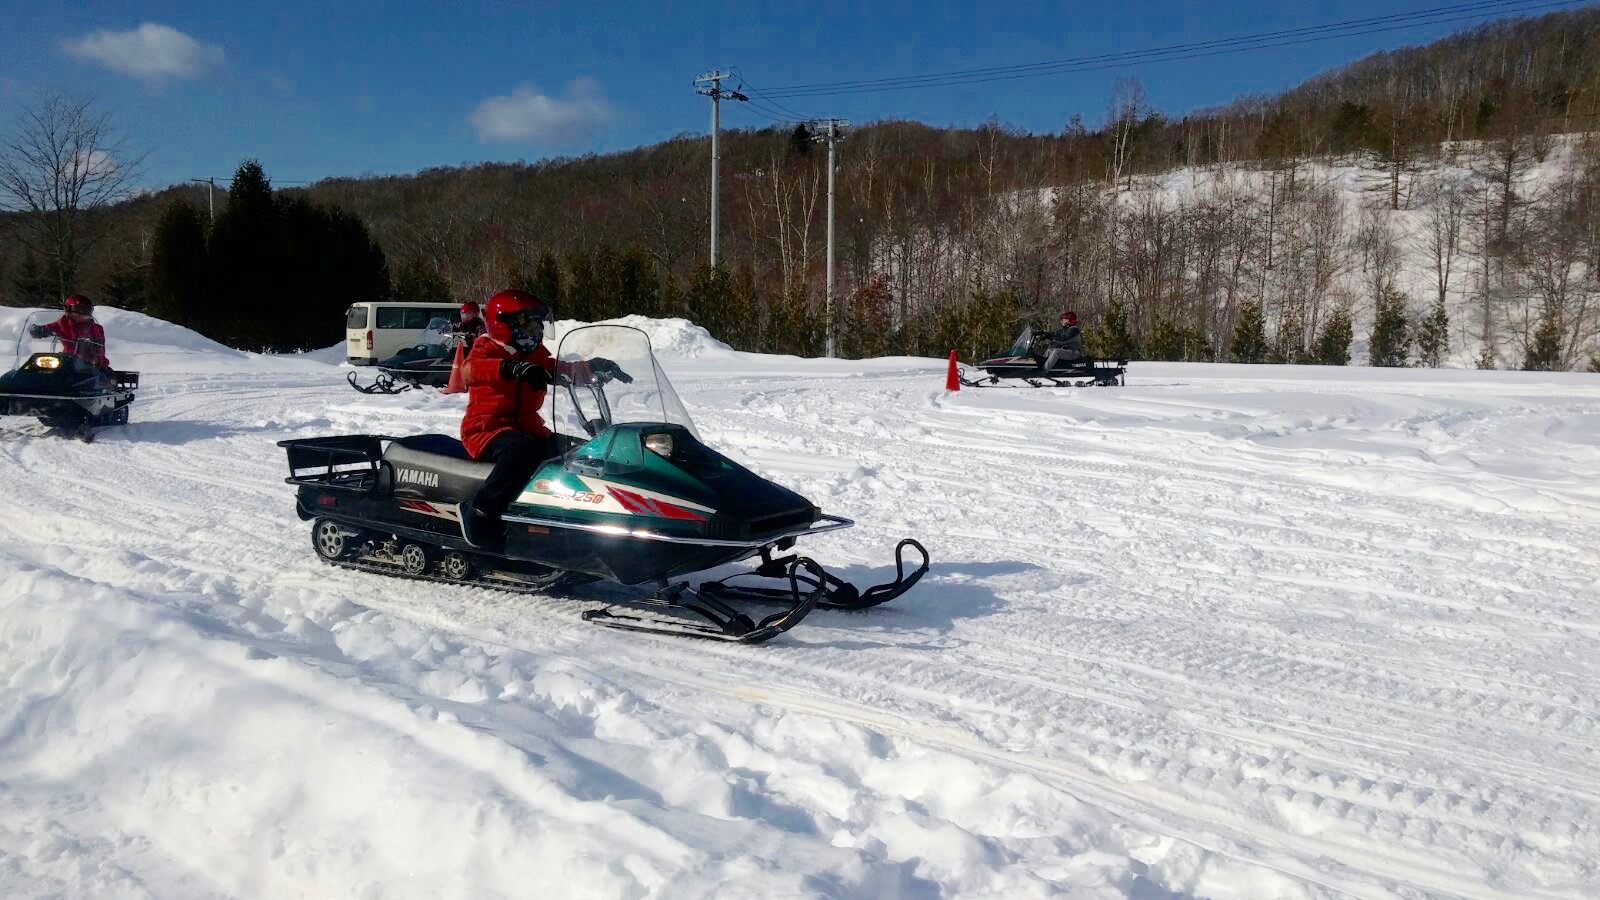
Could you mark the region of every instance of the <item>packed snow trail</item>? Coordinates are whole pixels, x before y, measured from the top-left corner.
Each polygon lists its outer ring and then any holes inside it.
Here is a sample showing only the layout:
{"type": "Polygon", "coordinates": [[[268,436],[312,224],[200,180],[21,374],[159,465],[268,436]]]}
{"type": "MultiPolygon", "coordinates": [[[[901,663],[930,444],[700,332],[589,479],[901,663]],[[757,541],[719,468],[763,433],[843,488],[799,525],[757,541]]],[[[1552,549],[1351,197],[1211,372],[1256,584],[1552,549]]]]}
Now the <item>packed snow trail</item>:
{"type": "Polygon", "coordinates": [[[9,430],[0,452],[0,887],[6,895],[185,896],[737,896],[1474,897],[1584,897],[1600,892],[1600,378],[1497,373],[1140,364],[1125,389],[941,391],[942,371],[931,361],[820,362],[730,353],[674,323],[655,324],[667,366],[707,443],[861,524],[802,549],[857,584],[885,580],[900,536],[924,540],[935,566],[913,593],[864,615],[821,610],[775,643],[751,648],[609,633],[579,620],[606,587],[544,600],[332,569],[314,559],[274,441],[329,433],[454,431],[463,401],[430,391],[373,399],[350,392],[339,370],[310,361],[226,355],[191,343],[146,379],[130,425],[86,445],[9,430]]]}

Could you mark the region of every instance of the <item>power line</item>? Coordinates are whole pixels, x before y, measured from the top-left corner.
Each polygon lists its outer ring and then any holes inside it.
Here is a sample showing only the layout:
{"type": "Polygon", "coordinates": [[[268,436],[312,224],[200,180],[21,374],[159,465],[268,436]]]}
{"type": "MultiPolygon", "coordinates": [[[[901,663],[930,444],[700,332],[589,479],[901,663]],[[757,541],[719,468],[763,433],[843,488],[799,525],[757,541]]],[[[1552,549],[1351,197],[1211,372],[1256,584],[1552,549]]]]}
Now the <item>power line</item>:
{"type": "Polygon", "coordinates": [[[852,87],[1013,72],[1147,55],[1196,49],[1314,33],[1459,12],[1474,9],[1480,12],[1487,12],[1496,7],[1513,6],[1529,0],[1477,0],[1472,3],[1426,9],[1405,13],[1363,18],[1283,30],[1129,51],[1032,63],[949,71],[922,75],[784,86],[773,90],[779,93],[812,89],[852,87]]]}
{"type": "Polygon", "coordinates": [[[1020,79],[1129,66],[1139,64],[1224,55],[1253,50],[1302,45],[1349,37],[1382,33],[1430,25],[1445,24],[1492,16],[1522,13],[1582,5],[1592,0],[1559,0],[1555,2],[1531,3],[1527,0],[1493,0],[1392,15],[1162,47],[1034,63],[889,78],[795,85],[764,91],[763,98],[776,104],[779,98],[812,97],[905,90],[1020,79]]]}
{"type": "Polygon", "coordinates": [[[770,107],[778,111],[780,115],[786,115],[793,121],[799,123],[817,121],[818,117],[799,112],[777,100],[768,96],[766,92],[750,81],[740,67],[735,66],[730,69],[741,82],[741,88],[745,89],[746,93],[758,97],[770,107]]]}

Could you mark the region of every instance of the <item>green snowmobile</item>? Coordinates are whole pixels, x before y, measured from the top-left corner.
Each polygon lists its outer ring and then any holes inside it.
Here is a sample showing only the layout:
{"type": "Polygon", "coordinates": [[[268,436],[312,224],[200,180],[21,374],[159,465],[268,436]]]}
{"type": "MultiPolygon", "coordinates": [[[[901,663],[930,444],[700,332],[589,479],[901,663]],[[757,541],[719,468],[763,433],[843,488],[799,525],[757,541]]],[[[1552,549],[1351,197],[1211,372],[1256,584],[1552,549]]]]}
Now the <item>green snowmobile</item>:
{"type": "Polygon", "coordinates": [[[761,477],[705,446],[655,358],[645,333],[622,325],[596,325],[570,331],[561,342],[557,359],[576,363],[601,356],[618,365],[559,380],[549,393],[548,419],[566,451],[544,463],[503,518],[507,526],[504,549],[491,553],[467,543],[462,532],[460,506],[472,497],[493,467],[470,459],[458,441],[445,435],[349,435],[284,441],[300,518],[312,521],[313,548],[328,563],[386,574],[539,593],[599,580],[656,587],[656,592],[586,612],[584,618],[606,627],[750,643],[766,641],[794,626],[814,608],[863,609],[894,599],[912,587],[928,569],[928,554],[916,540],[902,540],[896,549],[896,576],[892,582],[858,591],[806,557],[773,555],[791,549],[799,538],[849,527],[851,520],[823,513],[806,498],[761,477]],[[758,555],[761,563],[751,574],[774,580],[776,585],[733,584],[728,578],[691,587],[673,579],[758,555]],[[746,603],[779,607],[758,620],[735,607],[746,603]]]}

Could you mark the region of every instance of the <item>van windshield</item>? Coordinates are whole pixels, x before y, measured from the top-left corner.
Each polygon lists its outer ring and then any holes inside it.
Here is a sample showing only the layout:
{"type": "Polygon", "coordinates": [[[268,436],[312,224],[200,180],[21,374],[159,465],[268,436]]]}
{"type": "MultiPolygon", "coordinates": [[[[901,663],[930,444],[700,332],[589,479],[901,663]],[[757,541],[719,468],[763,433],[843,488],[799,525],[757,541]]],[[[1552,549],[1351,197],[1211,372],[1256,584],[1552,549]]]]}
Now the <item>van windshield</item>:
{"type": "Polygon", "coordinates": [[[347,312],[346,325],[347,329],[353,329],[358,330],[367,328],[368,312],[367,307],[361,306],[351,306],[347,312]]]}

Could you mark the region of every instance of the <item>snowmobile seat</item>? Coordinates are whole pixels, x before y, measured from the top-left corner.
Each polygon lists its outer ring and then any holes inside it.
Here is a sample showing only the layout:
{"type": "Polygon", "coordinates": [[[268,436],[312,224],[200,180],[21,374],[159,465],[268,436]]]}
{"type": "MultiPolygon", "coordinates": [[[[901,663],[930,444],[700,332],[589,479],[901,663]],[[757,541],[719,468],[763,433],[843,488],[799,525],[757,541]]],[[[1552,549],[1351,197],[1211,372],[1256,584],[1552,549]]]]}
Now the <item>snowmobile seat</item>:
{"type": "Polygon", "coordinates": [[[445,435],[427,434],[396,439],[388,445],[383,457],[388,473],[387,480],[395,495],[454,502],[467,499],[475,493],[494,468],[492,463],[471,460],[460,441],[445,435]]]}

